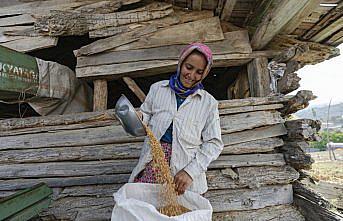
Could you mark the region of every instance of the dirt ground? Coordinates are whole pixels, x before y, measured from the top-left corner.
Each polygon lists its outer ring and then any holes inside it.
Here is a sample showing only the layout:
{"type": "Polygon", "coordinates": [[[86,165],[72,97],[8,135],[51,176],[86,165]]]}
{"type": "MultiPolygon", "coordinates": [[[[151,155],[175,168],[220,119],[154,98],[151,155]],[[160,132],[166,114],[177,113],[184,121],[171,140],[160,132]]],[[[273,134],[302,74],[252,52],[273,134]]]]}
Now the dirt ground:
{"type": "Polygon", "coordinates": [[[316,163],[312,164],[312,168],[309,172],[316,178],[323,181],[335,183],[343,185],[343,149],[338,149],[334,151],[336,158],[336,160],[330,160],[328,151],[325,151],[310,153],[315,162],[316,163]]]}
{"type": "Polygon", "coordinates": [[[312,166],[312,168],[309,172],[318,182],[310,187],[318,192],[330,202],[338,209],[343,210],[343,149],[338,149],[334,151],[337,160],[330,160],[328,151],[324,151],[320,152],[310,153],[315,162],[312,166]]]}

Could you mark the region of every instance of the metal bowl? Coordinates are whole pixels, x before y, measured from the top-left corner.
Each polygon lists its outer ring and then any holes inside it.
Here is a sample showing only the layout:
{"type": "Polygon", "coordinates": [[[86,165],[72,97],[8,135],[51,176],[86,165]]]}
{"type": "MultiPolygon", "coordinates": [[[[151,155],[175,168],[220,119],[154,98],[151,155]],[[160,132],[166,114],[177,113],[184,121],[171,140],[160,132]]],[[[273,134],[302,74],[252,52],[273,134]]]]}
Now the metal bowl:
{"type": "Polygon", "coordinates": [[[117,102],[115,108],[115,114],[118,119],[126,132],[133,136],[145,136],[146,134],[145,127],[144,129],[143,123],[139,117],[138,113],[137,113],[132,105],[125,95],[121,95],[121,96],[117,102]]]}

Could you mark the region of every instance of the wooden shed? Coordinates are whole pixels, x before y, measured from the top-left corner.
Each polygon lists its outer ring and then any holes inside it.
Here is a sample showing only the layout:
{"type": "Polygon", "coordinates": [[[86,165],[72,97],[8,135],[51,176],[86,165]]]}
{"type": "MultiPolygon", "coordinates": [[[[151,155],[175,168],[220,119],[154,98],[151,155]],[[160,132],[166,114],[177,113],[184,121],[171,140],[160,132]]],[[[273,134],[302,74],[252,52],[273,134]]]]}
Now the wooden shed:
{"type": "MultiPolygon", "coordinates": [[[[307,176],[301,170],[310,168],[313,161],[304,151],[309,141],[318,139],[319,122],[307,119],[288,120],[289,115],[308,106],[309,101],[315,98],[311,91],[300,91],[294,96],[286,95],[300,87],[296,71],[306,65],[315,64],[339,55],[338,45],[343,41],[343,2],[338,0],[188,0],[184,1],[112,0],[49,0],[45,1],[29,0],[3,1],[0,11],[0,45],[45,61],[57,62],[60,67],[67,66],[75,75],[78,81],[93,88],[92,112],[68,113],[57,115],[40,116],[30,105],[25,94],[26,83],[18,98],[11,96],[0,104],[0,199],[20,190],[45,181],[53,190],[53,203],[37,218],[43,220],[109,220],[114,204],[112,195],[126,182],[138,159],[144,137],[133,137],[125,133],[114,115],[113,106],[123,92],[137,108],[143,102],[151,84],[162,79],[167,79],[175,71],[180,51],[186,44],[193,42],[205,42],[214,52],[214,67],[204,83],[205,87],[219,102],[222,136],[225,146],[219,158],[210,165],[207,175],[209,190],[204,196],[210,200],[214,210],[213,220],[275,220],[279,221],[312,220],[342,220],[341,208],[336,208],[315,192],[309,190],[300,180],[307,176]]],[[[35,97],[43,103],[51,98],[63,100],[63,97],[46,97],[31,93],[29,97],[35,97]]],[[[0,85],[7,80],[9,75],[0,75],[0,85]]],[[[7,89],[0,87],[0,95],[7,89]]],[[[35,82],[34,87],[44,86],[35,82]]],[[[20,83],[23,79],[11,79],[20,83]]]]}

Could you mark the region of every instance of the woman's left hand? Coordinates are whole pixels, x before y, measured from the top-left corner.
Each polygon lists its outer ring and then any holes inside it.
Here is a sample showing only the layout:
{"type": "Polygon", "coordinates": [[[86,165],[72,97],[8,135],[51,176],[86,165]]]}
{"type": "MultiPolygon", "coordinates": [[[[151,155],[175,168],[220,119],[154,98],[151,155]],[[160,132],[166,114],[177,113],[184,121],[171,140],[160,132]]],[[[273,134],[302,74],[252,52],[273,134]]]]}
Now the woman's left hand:
{"type": "Polygon", "coordinates": [[[186,171],[182,170],[175,175],[174,180],[175,185],[177,193],[180,195],[184,194],[185,190],[192,184],[193,180],[189,174],[186,171]]]}

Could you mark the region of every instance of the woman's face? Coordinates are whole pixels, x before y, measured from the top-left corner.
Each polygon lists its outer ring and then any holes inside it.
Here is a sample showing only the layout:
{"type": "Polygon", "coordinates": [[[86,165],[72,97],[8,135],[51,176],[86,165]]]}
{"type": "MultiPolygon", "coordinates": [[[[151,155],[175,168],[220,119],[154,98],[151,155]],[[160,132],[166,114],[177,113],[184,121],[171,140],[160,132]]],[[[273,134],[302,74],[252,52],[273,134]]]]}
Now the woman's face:
{"type": "Polygon", "coordinates": [[[199,81],[203,79],[204,70],[205,70],[207,63],[205,58],[203,55],[196,53],[191,53],[185,60],[182,65],[181,67],[180,80],[184,87],[189,88],[190,88],[199,81]]]}

